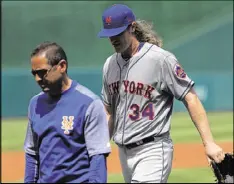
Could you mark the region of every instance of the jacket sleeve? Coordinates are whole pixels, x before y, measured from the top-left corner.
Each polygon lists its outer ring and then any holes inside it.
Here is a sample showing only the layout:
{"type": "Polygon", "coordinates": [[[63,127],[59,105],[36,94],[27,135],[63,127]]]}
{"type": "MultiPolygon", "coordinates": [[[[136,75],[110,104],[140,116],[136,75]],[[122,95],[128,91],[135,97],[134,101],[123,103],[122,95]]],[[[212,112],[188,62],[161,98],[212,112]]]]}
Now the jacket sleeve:
{"type": "Polygon", "coordinates": [[[25,153],[25,168],[24,183],[37,183],[38,177],[38,159],[36,155],[30,155],[32,154],[25,153]]]}
{"type": "Polygon", "coordinates": [[[24,143],[25,159],[25,168],[24,183],[37,183],[37,182],[39,175],[39,157],[38,150],[36,142],[36,136],[33,130],[32,125],[31,115],[30,111],[30,107],[29,106],[28,115],[28,123],[26,135],[24,143]]]}
{"type": "Polygon", "coordinates": [[[98,155],[95,155],[91,157],[90,168],[90,174],[89,183],[107,183],[107,172],[106,159],[106,155],[102,154],[98,155]]]}

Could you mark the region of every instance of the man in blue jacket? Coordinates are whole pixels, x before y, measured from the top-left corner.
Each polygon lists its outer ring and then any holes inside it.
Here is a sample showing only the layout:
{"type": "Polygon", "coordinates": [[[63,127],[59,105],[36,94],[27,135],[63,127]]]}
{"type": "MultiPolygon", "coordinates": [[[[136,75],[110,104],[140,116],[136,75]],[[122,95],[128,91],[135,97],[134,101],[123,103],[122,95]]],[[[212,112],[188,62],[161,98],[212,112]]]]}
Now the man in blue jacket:
{"type": "Polygon", "coordinates": [[[24,183],[103,183],[107,183],[107,173],[106,158],[110,152],[111,148],[110,149],[108,126],[105,109],[102,102],[98,96],[85,87],[74,80],[70,79],[67,74],[68,64],[67,58],[65,53],[61,46],[56,43],[50,42],[44,42],[35,48],[31,55],[31,65],[33,77],[41,88],[42,92],[35,96],[30,101],[28,111],[28,126],[24,145],[26,161],[24,183]]]}

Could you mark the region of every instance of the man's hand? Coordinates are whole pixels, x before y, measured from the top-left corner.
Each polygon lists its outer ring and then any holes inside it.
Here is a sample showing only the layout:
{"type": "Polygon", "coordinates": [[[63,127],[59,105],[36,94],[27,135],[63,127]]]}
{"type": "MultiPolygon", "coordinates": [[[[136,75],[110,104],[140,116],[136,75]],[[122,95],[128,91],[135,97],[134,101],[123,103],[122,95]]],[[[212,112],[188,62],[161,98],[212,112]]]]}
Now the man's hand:
{"type": "Polygon", "coordinates": [[[211,160],[216,161],[214,162],[219,163],[224,159],[225,155],[225,154],[222,148],[213,142],[209,143],[208,142],[205,146],[205,152],[208,158],[209,165],[211,162],[211,160]]]}

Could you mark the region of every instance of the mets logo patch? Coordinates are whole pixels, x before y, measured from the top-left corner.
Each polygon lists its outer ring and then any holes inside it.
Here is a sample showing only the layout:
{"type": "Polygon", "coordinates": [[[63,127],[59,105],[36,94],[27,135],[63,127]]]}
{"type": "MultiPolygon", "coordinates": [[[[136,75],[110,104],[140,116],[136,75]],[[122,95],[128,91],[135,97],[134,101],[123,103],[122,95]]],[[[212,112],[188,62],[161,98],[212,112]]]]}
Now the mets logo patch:
{"type": "Polygon", "coordinates": [[[177,76],[181,78],[185,78],[186,76],[186,74],[182,67],[178,64],[176,64],[174,68],[174,71],[177,76]]]}
{"type": "Polygon", "coordinates": [[[70,135],[70,131],[73,130],[74,120],[74,116],[64,116],[62,117],[63,121],[62,119],[62,124],[61,128],[64,130],[64,134],[68,135],[69,133],[70,135]]]}
{"type": "Polygon", "coordinates": [[[105,20],[106,24],[110,25],[112,21],[111,16],[108,16],[108,18],[107,16],[105,20]]]}

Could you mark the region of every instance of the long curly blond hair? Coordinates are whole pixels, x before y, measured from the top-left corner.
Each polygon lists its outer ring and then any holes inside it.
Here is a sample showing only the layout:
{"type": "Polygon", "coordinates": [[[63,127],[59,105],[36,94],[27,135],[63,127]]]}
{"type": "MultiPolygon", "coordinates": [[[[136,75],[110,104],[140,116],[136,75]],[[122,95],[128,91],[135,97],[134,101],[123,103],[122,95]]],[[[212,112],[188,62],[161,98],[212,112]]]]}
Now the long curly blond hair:
{"type": "Polygon", "coordinates": [[[159,36],[153,29],[153,24],[148,22],[144,20],[136,20],[135,29],[134,34],[139,42],[146,42],[157,45],[158,47],[162,47],[163,45],[162,39],[159,36]]]}

